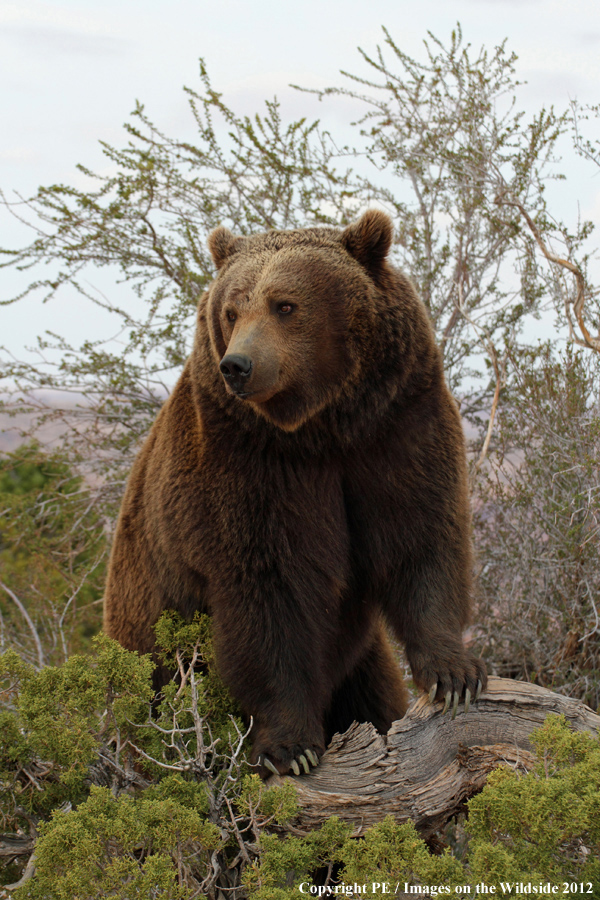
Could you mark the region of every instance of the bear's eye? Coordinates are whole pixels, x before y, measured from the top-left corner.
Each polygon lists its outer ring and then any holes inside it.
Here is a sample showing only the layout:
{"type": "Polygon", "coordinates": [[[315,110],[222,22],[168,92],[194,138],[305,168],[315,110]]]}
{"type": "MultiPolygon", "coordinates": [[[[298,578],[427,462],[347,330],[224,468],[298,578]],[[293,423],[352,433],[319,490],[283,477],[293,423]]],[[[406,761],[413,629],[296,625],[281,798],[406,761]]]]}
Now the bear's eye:
{"type": "Polygon", "coordinates": [[[226,317],[228,321],[232,322],[236,321],[237,317],[236,313],[232,311],[228,311],[226,314],[226,317]]]}
{"type": "Polygon", "coordinates": [[[277,309],[280,314],[285,315],[291,313],[293,309],[293,305],[289,303],[279,303],[277,309]]]}

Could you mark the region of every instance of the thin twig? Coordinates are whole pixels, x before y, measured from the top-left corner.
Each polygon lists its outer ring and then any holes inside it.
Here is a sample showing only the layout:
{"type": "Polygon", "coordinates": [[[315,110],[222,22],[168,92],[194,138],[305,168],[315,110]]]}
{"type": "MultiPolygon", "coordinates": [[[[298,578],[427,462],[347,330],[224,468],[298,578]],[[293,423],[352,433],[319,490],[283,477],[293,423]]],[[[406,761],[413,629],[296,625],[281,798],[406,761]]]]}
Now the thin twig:
{"type": "Polygon", "coordinates": [[[13,601],[21,613],[27,624],[31,632],[36,645],[39,665],[39,668],[43,668],[45,664],[43,649],[37,630],[25,607],[12,590],[11,590],[0,580],[0,586],[8,595],[13,601]]]}
{"type": "Polygon", "coordinates": [[[457,310],[474,329],[475,331],[483,334],[485,338],[485,346],[490,356],[496,378],[496,385],[489,417],[486,435],[479,457],[475,464],[475,472],[479,471],[487,455],[492,434],[501,390],[504,385],[506,377],[506,366],[508,355],[508,349],[500,362],[498,359],[498,355],[490,335],[486,329],[476,323],[465,310],[462,293],[462,286],[460,281],[457,286],[459,298],[457,304],[457,310]]]}

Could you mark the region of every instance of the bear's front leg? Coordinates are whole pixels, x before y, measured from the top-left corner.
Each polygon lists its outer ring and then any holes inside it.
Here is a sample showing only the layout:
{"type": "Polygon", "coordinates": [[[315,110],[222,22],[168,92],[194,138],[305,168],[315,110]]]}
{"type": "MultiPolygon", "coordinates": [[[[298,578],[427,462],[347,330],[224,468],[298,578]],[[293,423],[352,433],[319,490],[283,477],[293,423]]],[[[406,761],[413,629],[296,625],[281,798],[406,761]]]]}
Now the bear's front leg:
{"type": "Polygon", "coordinates": [[[400,408],[388,433],[373,445],[370,457],[364,452],[349,460],[345,484],[346,506],[349,511],[354,560],[364,584],[368,586],[374,601],[380,603],[386,618],[405,647],[415,684],[434,699],[443,700],[455,710],[461,697],[467,706],[486,685],[486,665],[465,648],[462,635],[469,620],[472,589],[471,521],[464,442],[459,412],[444,387],[440,369],[437,384],[434,378],[429,391],[423,391],[416,402],[400,408]]]}
{"type": "Polygon", "coordinates": [[[245,716],[252,719],[252,762],[258,766],[261,775],[308,772],[310,767],[316,765],[325,748],[324,719],[331,693],[332,678],[328,670],[327,647],[332,645],[337,603],[315,588],[311,590],[301,579],[284,585],[272,574],[264,576],[258,588],[247,580],[215,597],[212,604],[217,658],[221,675],[232,692],[241,702],[245,716]]]}
{"type": "Polygon", "coordinates": [[[479,699],[480,694],[487,684],[487,671],[484,661],[467,651],[459,635],[450,635],[430,630],[420,641],[412,639],[405,644],[406,653],[416,686],[429,695],[430,701],[444,700],[443,714],[447,711],[452,703],[452,718],[456,715],[459,701],[464,702],[465,713],[468,711],[471,701],[479,699]]]}
{"type": "Polygon", "coordinates": [[[462,633],[468,621],[470,590],[470,554],[462,553],[460,547],[445,546],[443,535],[439,535],[437,541],[419,555],[421,561],[407,565],[402,578],[401,601],[395,608],[391,617],[396,631],[403,642],[415,685],[429,695],[430,701],[443,700],[445,713],[452,703],[452,717],[456,715],[459,701],[463,701],[467,712],[472,700],[477,699],[487,684],[487,670],[484,662],[465,648],[462,633]]]}

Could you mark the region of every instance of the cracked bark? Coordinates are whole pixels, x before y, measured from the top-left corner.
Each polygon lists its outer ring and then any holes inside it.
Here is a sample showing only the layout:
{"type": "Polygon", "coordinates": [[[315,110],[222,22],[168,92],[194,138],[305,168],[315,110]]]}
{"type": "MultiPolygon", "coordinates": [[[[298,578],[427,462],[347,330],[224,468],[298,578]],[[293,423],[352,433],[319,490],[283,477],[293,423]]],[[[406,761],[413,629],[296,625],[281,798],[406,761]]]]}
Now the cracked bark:
{"type": "Polygon", "coordinates": [[[425,839],[432,835],[463,809],[465,802],[482,789],[489,773],[503,763],[526,773],[533,766],[534,757],[529,735],[551,713],[562,714],[574,730],[596,732],[600,727],[600,717],[580,701],[565,697],[536,685],[490,676],[487,690],[466,714],[462,705],[454,721],[449,712],[442,716],[442,703],[430,704],[424,695],[414,702],[403,719],[394,723],[386,736],[379,735],[370,723],[354,724],[344,735],[336,735],[318,767],[308,775],[279,777],[273,776],[266,782],[268,786],[280,784],[291,777],[297,789],[300,814],[288,830],[301,835],[322,824],[329,816],[336,815],[353,826],[355,836],[361,835],[367,827],[391,814],[398,823],[410,819],[425,839]]]}

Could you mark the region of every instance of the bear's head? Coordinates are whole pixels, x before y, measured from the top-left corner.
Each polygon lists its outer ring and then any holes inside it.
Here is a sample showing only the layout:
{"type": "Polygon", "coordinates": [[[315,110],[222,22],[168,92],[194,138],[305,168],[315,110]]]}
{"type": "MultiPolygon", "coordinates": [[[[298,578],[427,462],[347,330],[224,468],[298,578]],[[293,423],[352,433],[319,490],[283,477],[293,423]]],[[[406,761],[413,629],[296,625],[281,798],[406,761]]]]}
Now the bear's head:
{"type": "Polygon", "coordinates": [[[326,406],[348,386],[359,378],[362,360],[373,355],[359,346],[370,339],[375,315],[374,293],[392,240],[392,224],[387,214],[373,209],[345,230],[318,228],[286,232],[272,232],[247,238],[237,237],[222,226],[209,235],[209,248],[219,272],[208,294],[206,311],[214,363],[219,368],[225,390],[285,431],[293,431],[326,406]]]}

